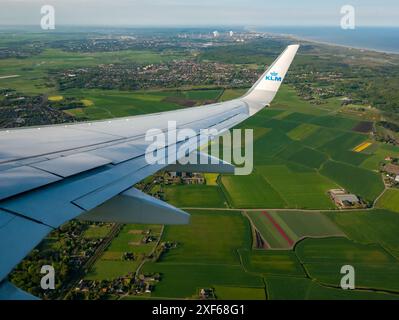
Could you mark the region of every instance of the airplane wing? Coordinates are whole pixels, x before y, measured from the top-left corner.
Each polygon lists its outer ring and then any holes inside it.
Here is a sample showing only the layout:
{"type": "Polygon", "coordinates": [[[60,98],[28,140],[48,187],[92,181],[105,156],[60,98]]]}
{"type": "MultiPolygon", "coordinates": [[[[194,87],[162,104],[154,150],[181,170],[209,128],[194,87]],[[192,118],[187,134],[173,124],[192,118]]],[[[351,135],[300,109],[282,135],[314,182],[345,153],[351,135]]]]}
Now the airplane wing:
{"type": "MultiPolygon", "coordinates": [[[[272,101],[278,90],[300,45],[292,45],[287,48],[243,97],[231,101],[175,111],[94,122],[4,130],[0,132],[0,299],[29,298],[28,294],[24,295],[7,281],[7,276],[18,263],[50,232],[71,219],[78,218],[94,221],[110,221],[129,223],[186,224],[189,220],[189,215],[182,211],[132,188],[137,183],[167,166],[166,164],[147,164],[146,155],[149,143],[145,138],[145,133],[152,129],[166,130],[169,121],[175,121],[178,129],[190,128],[198,133],[202,129],[228,130],[258,112],[272,101]]],[[[189,170],[231,172],[231,165],[221,161],[216,169],[192,166],[189,170]]],[[[174,146],[167,144],[166,149],[181,145],[185,141],[176,141],[174,146]]]]}

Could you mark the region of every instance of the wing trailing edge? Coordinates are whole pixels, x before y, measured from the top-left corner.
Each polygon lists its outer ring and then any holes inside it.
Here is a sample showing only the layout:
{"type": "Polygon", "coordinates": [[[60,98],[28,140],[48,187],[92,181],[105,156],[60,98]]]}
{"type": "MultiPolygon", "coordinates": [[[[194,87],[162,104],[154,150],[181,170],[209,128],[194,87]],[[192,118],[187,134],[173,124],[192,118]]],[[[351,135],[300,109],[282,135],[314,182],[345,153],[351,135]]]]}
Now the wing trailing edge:
{"type": "Polygon", "coordinates": [[[189,214],[162,201],[146,194],[134,188],[131,188],[94,209],[81,215],[79,219],[90,221],[103,222],[133,223],[146,224],[154,224],[177,225],[188,224],[190,218],[189,214]]]}

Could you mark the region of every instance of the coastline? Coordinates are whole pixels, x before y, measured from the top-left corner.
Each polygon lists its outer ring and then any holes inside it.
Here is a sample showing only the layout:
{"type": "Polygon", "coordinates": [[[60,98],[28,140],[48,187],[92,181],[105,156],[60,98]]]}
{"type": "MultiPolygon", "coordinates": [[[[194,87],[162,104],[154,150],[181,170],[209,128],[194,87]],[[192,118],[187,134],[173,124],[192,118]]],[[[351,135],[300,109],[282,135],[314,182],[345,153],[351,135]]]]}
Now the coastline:
{"type": "Polygon", "coordinates": [[[399,56],[399,52],[377,49],[358,46],[354,46],[342,44],[326,41],[309,38],[305,36],[296,35],[291,33],[283,33],[265,32],[261,32],[263,33],[272,36],[284,37],[290,39],[298,41],[303,41],[305,42],[318,44],[341,48],[352,49],[374,53],[384,54],[391,55],[399,56]]]}
{"type": "Polygon", "coordinates": [[[361,51],[365,51],[373,53],[377,53],[391,55],[399,55],[399,52],[388,51],[384,50],[380,50],[372,48],[368,48],[362,47],[339,44],[331,42],[324,41],[311,39],[307,38],[296,37],[296,40],[303,41],[307,41],[307,42],[330,46],[342,48],[359,50],[361,51]]]}
{"type": "MultiPolygon", "coordinates": [[[[271,30],[269,31],[260,29],[256,27],[249,29],[244,27],[243,29],[249,32],[253,32],[267,35],[275,37],[279,37],[289,39],[296,41],[300,41],[317,44],[330,46],[340,48],[352,49],[374,53],[384,54],[398,56],[399,54],[399,48],[395,51],[380,49],[369,47],[338,43],[333,41],[325,40],[321,40],[315,39],[310,36],[303,35],[292,33],[292,29],[286,32],[278,30],[275,31],[271,30]]],[[[0,34],[9,32],[15,28],[20,31],[26,31],[26,26],[12,26],[0,25],[0,34]]],[[[92,31],[97,29],[97,26],[86,26],[85,28],[89,29],[92,31]]],[[[118,30],[120,27],[100,27],[106,29],[113,29],[118,30]]],[[[78,26],[65,26],[65,25],[60,28],[78,28],[78,26]]],[[[29,32],[35,33],[41,30],[34,30],[29,32]]],[[[182,27],[174,27],[171,29],[179,29],[182,27]]],[[[81,30],[79,32],[85,32],[87,31],[81,30]]],[[[38,26],[30,26],[36,28],[38,26]]],[[[150,29],[152,27],[144,27],[150,29]]],[[[399,26],[397,29],[399,33],[399,26]]]]}

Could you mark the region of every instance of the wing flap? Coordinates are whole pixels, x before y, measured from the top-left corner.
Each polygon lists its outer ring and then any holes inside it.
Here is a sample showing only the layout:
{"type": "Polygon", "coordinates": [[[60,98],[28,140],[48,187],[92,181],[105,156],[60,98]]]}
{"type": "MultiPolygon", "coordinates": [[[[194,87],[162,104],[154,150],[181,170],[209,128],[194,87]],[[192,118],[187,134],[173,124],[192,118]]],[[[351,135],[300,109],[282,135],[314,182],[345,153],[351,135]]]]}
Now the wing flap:
{"type": "Polygon", "coordinates": [[[81,153],[68,156],[64,157],[60,157],[53,159],[33,164],[31,166],[41,170],[43,170],[62,177],[65,178],[79,173],[97,168],[111,163],[110,159],[106,159],[89,153],[81,153]]]}
{"type": "Polygon", "coordinates": [[[85,220],[103,222],[135,223],[150,224],[162,224],[173,225],[188,224],[190,215],[185,212],[157,199],[150,196],[136,189],[132,188],[108,201],[91,211],[80,216],[79,218],[85,220]]]}
{"type": "Polygon", "coordinates": [[[118,164],[130,160],[139,156],[145,153],[146,146],[142,144],[124,143],[102,148],[97,149],[90,152],[90,153],[94,154],[103,158],[109,159],[114,164],[118,164]]]}
{"type": "MultiPolygon", "coordinates": [[[[110,185],[114,184],[128,176],[131,176],[129,181],[135,183],[133,178],[133,173],[146,165],[144,157],[128,161],[115,166],[111,168],[100,169],[91,172],[68,178],[55,184],[53,184],[7,200],[0,203],[0,207],[9,210],[51,226],[56,227],[81,214],[85,211],[82,208],[73,204],[73,201],[110,185]]],[[[120,190],[117,194],[131,187],[131,184],[120,190]]]]}
{"type": "Polygon", "coordinates": [[[0,171],[0,200],[19,194],[32,189],[36,188],[61,180],[62,178],[53,174],[27,166],[23,166],[19,167],[13,168],[3,171],[0,171]]]}
{"type": "Polygon", "coordinates": [[[73,201],[74,204],[85,210],[91,210],[117,195],[122,191],[126,190],[136,183],[151,175],[155,173],[164,167],[164,165],[153,164],[155,165],[148,165],[135,172],[124,177],[111,184],[107,185],[102,188],[73,201]]]}

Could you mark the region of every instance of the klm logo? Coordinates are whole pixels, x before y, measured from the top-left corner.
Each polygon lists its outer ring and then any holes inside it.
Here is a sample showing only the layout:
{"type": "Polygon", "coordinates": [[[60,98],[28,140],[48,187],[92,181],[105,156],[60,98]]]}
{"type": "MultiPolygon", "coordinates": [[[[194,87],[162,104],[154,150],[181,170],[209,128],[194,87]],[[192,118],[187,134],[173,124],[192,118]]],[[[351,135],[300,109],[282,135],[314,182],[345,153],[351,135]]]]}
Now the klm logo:
{"type": "Polygon", "coordinates": [[[273,72],[268,75],[267,75],[265,79],[271,81],[281,82],[282,80],[282,76],[281,78],[277,72],[273,72]]]}

